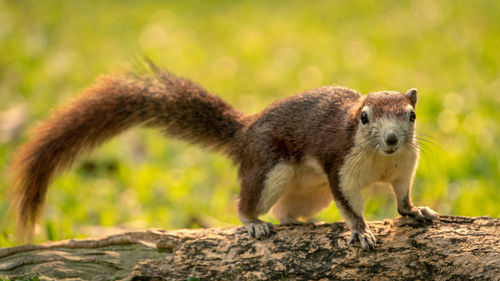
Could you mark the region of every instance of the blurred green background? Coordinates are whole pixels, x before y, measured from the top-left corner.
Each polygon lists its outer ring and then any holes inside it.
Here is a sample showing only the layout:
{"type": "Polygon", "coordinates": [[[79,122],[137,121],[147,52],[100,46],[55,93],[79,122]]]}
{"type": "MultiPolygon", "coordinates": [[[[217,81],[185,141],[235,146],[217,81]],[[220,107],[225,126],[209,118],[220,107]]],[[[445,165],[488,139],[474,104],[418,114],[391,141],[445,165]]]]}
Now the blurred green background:
{"type": "MultiPolygon", "coordinates": [[[[134,70],[145,55],[172,72],[190,78],[245,112],[256,113],[273,101],[321,85],[336,84],[353,88],[363,93],[387,89],[404,91],[415,86],[419,90],[418,119],[420,133],[426,140],[413,191],[414,203],[431,206],[440,213],[473,216],[500,216],[500,148],[498,140],[500,132],[500,74],[500,1],[163,1],[0,1],[0,246],[14,245],[13,221],[7,211],[8,166],[16,149],[28,140],[28,132],[49,114],[51,108],[65,104],[102,74],[134,70]]],[[[53,182],[49,191],[44,218],[37,230],[36,242],[101,234],[122,229],[208,227],[238,224],[235,201],[238,190],[236,171],[226,157],[168,139],[153,130],[135,129],[113,140],[91,154],[53,182]]],[[[367,219],[371,220],[397,217],[395,204],[390,190],[384,185],[365,189],[367,219]]],[[[332,206],[317,218],[329,222],[341,219],[338,210],[332,206]]]]}

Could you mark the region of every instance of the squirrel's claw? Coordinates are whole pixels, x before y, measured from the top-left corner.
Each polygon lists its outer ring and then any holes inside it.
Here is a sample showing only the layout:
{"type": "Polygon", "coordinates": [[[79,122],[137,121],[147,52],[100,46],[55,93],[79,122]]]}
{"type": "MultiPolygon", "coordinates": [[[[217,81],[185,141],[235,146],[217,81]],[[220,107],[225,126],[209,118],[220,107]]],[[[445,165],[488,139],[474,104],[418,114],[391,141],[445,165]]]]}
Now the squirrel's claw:
{"type": "Polygon", "coordinates": [[[255,221],[257,222],[246,223],[244,226],[249,235],[253,238],[260,239],[258,240],[267,238],[271,235],[271,231],[273,227],[274,226],[270,223],[259,221],[255,221]]]}
{"type": "Polygon", "coordinates": [[[418,220],[419,221],[433,221],[433,220],[438,218],[439,214],[433,210],[428,207],[424,206],[420,207],[413,207],[411,211],[406,211],[401,213],[404,215],[409,216],[414,218],[418,220]]]}
{"type": "Polygon", "coordinates": [[[431,221],[435,219],[439,218],[439,214],[433,210],[428,207],[416,207],[421,210],[420,211],[426,220],[430,220],[431,221]]]}
{"type": "Polygon", "coordinates": [[[351,237],[349,241],[349,244],[353,244],[356,240],[360,240],[359,241],[363,250],[367,251],[372,250],[375,248],[376,240],[375,236],[373,234],[370,230],[366,229],[358,231],[352,231],[351,233],[351,237]]]}

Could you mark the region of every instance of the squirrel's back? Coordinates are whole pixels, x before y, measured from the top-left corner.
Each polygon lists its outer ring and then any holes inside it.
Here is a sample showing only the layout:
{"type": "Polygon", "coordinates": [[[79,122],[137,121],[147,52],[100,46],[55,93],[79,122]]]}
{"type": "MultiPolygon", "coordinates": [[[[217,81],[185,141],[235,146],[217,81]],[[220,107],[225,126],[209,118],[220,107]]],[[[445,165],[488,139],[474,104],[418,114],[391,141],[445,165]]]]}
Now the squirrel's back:
{"type": "MultiPolygon", "coordinates": [[[[312,155],[320,157],[330,154],[321,149],[328,147],[332,152],[331,146],[344,146],[343,143],[351,142],[354,135],[354,117],[353,113],[361,103],[364,96],[354,90],[343,87],[326,86],[307,91],[303,93],[285,98],[272,104],[260,113],[244,132],[241,143],[242,162],[248,162],[261,153],[266,153],[267,149],[262,149],[262,146],[268,146],[280,150],[280,157],[300,162],[304,155],[312,155]]],[[[268,154],[260,156],[265,162],[268,154]]]]}

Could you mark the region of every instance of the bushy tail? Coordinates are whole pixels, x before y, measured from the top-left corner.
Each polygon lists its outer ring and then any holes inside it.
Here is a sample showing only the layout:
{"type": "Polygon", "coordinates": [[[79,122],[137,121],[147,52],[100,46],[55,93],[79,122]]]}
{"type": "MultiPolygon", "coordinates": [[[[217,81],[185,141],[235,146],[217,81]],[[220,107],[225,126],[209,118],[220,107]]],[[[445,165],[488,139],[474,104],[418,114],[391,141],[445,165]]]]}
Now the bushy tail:
{"type": "Polygon", "coordinates": [[[57,174],[70,167],[79,155],[89,151],[105,141],[129,128],[140,125],[164,128],[169,135],[214,148],[230,150],[237,134],[243,126],[243,115],[221,99],[209,93],[190,81],[162,71],[152,65],[154,74],[150,77],[120,78],[111,76],[101,78],[97,84],[83,93],[81,97],[68,106],[56,111],[49,120],[39,126],[33,133],[31,141],[23,146],[15,157],[12,168],[15,176],[12,190],[13,196],[13,208],[17,215],[18,232],[22,240],[31,239],[34,226],[42,210],[49,182],[57,174]]]}

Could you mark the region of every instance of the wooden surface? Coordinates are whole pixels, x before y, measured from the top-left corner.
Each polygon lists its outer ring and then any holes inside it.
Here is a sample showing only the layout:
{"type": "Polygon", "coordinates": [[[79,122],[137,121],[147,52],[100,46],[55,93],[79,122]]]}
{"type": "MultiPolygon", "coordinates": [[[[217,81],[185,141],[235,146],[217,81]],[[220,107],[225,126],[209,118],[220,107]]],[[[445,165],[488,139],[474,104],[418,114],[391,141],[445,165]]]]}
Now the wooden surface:
{"type": "Polygon", "coordinates": [[[370,222],[370,227],[378,240],[376,250],[369,252],[362,251],[359,244],[347,245],[350,233],[342,222],[330,224],[311,224],[275,226],[273,237],[260,241],[252,239],[239,227],[168,231],[157,229],[125,233],[106,237],[64,241],[0,249],[0,276],[7,276],[11,279],[38,274],[41,280],[185,280],[192,276],[204,280],[317,280],[347,279],[364,280],[500,280],[500,219],[445,216],[432,224],[424,224],[408,218],[399,218],[382,222],[370,222]]]}

